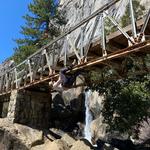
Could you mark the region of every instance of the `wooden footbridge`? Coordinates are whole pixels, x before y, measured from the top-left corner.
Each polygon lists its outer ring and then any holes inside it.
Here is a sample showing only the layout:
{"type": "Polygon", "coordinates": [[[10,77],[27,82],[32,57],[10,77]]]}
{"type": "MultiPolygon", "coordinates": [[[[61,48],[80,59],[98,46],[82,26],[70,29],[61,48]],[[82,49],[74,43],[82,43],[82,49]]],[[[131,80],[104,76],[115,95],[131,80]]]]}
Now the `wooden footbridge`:
{"type": "MultiPolygon", "coordinates": [[[[0,95],[9,94],[12,90],[17,89],[19,90],[28,89],[43,91],[46,91],[48,88],[48,82],[52,80],[56,80],[59,75],[59,70],[63,67],[70,64],[74,59],[77,59],[78,63],[73,69],[74,70],[82,69],[88,71],[97,68],[102,69],[106,66],[116,67],[120,76],[124,75],[125,71],[123,71],[122,66],[124,59],[131,54],[133,54],[139,57],[146,55],[150,52],[150,10],[143,18],[139,20],[135,20],[133,8],[132,4],[132,0],[129,0],[131,24],[125,27],[126,28],[121,28],[115,19],[110,15],[109,15],[107,10],[115,4],[120,2],[120,0],[113,0],[105,5],[73,27],[43,47],[24,61],[18,65],[14,67],[9,70],[4,71],[0,78],[0,95]],[[105,22],[106,18],[116,27],[117,31],[110,34],[106,36],[105,29],[105,22]],[[94,21],[94,25],[88,41],[87,43],[84,43],[85,31],[86,27],[90,21],[94,21]],[[76,41],[72,40],[71,36],[77,29],[81,29],[76,41]],[[98,27],[98,23],[102,24],[101,25],[101,31],[98,38],[94,37],[95,32],[98,27]],[[80,41],[79,48],[77,46],[80,41]]],[[[149,71],[148,67],[145,71],[149,71]]],[[[141,73],[140,69],[138,73],[141,73]]],[[[132,73],[135,74],[135,72],[132,73]]]]}

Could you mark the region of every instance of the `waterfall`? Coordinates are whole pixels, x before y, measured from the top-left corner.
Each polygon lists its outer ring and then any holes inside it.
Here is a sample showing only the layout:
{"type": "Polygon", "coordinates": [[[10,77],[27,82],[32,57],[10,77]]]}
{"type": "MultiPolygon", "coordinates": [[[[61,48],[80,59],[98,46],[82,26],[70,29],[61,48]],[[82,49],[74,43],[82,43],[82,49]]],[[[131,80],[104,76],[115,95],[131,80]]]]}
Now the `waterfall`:
{"type": "Polygon", "coordinates": [[[90,129],[90,125],[92,121],[92,115],[89,108],[89,104],[90,100],[91,92],[89,89],[86,93],[85,91],[85,109],[86,107],[85,116],[85,122],[84,135],[85,139],[87,139],[90,143],[91,141],[92,135],[90,129]]]}

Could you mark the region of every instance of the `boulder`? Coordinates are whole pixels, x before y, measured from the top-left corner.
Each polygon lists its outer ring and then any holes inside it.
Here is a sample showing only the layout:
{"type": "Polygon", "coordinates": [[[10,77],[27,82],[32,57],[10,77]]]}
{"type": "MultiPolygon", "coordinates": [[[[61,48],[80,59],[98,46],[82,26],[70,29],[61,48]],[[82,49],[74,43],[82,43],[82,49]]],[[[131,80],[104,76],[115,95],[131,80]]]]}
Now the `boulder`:
{"type": "Polygon", "coordinates": [[[49,150],[69,150],[69,147],[66,142],[60,139],[53,141],[49,146],[49,150]]]}
{"type": "Polygon", "coordinates": [[[148,118],[147,121],[144,121],[140,123],[139,134],[139,138],[137,139],[133,139],[132,137],[132,140],[135,144],[143,146],[141,149],[138,150],[141,150],[142,148],[145,149],[143,147],[150,147],[150,118],[148,118]]]}
{"type": "Polygon", "coordinates": [[[44,142],[43,139],[43,132],[26,126],[17,124],[13,124],[9,121],[6,119],[0,119],[0,140],[1,146],[3,146],[6,148],[4,149],[20,150],[24,150],[29,149],[33,146],[40,144],[44,142]]]}
{"type": "Polygon", "coordinates": [[[70,150],[82,150],[80,149],[85,150],[91,150],[91,149],[90,145],[86,143],[86,142],[82,140],[77,140],[79,141],[76,141],[73,145],[70,150]]]}
{"type": "Polygon", "coordinates": [[[91,92],[89,99],[90,99],[89,106],[94,118],[98,118],[100,115],[103,107],[103,103],[105,99],[105,96],[104,95],[100,95],[97,91],[92,91],[94,92],[91,92]]]}
{"type": "Polygon", "coordinates": [[[76,141],[76,140],[68,134],[64,134],[62,138],[60,139],[64,141],[69,145],[67,146],[71,147],[76,141]]]}
{"type": "Polygon", "coordinates": [[[76,82],[77,87],[73,88],[67,90],[62,92],[61,94],[57,92],[56,93],[52,93],[52,109],[51,114],[52,112],[52,118],[54,121],[54,127],[62,130],[67,132],[71,132],[78,126],[77,123],[78,122],[83,120],[84,116],[84,88],[83,83],[84,85],[84,79],[81,75],[77,77],[76,82]]]}
{"type": "Polygon", "coordinates": [[[38,145],[31,148],[31,150],[50,150],[49,147],[51,146],[52,142],[50,140],[46,139],[44,143],[45,144],[38,145]]]}
{"type": "Polygon", "coordinates": [[[107,134],[106,130],[107,128],[107,124],[103,123],[102,120],[103,122],[103,117],[101,116],[98,118],[93,121],[92,120],[91,126],[92,140],[93,144],[96,144],[94,143],[98,140],[96,139],[106,140],[107,138],[107,134]]]}

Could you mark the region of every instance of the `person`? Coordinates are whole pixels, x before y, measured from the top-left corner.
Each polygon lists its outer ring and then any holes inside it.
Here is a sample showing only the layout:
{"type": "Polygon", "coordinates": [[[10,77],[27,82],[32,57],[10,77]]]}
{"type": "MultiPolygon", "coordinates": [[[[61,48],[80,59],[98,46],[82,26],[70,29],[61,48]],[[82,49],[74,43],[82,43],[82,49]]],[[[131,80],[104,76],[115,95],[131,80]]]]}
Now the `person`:
{"type": "Polygon", "coordinates": [[[53,89],[59,91],[66,90],[72,87],[75,81],[77,76],[81,73],[77,72],[73,73],[75,74],[67,74],[67,71],[73,70],[72,69],[76,62],[76,60],[74,60],[71,66],[66,67],[61,69],[59,74],[59,78],[56,82],[52,83],[54,82],[49,82],[49,86],[53,89]]]}

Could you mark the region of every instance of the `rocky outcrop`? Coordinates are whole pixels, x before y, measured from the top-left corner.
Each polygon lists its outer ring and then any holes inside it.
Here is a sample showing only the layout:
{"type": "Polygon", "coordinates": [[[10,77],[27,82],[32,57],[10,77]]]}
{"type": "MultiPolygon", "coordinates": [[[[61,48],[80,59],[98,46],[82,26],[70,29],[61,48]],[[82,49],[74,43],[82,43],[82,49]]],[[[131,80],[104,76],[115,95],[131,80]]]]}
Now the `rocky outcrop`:
{"type": "Polygon", "coordinates": [[[42,150],[40,149],[45,150],[77,150],[81,149],[85,150],[89,150],[93,149],[93,147],[88,141],[84,140],[76,140],[68,134],[64,134],[61,139],[54,140],[53,142],[46,140],[44,144],[33,147],[31,150],[42,150]]]}
{"type": "Polygon", "coordinates": [[[54,150],[69,150],[69,148],[66,142],[60,139],[57,139],[59,140],[55,140],[54,143],[53,141],[49,147],[49,149],[54,150]]]}
{"type": "Polygon", "coordinates": [[[34,127],[41,128],[48,128],[49,126],[51,106],[51,95],[48,93],[24,91],[19,91],[15,90],[11,92],[10,100],[8,110],[7,118],[12,122],[19,123],[34,127]],[[24,107],[25,106],[27,107],[24,107]]]}
{"type": "MultiPolygon", "coordinates": [[[[60,0],[60,9],[63,13],[66,19],[67,23],[66,25],[62,27],[62,30],[68,30],[72,27],[73,27],[77,24],[82,20],[87,17],[94,12],[99,9],[103,6],[111,1],[111,0],[65,0],[60,0]]],[[[99,17],[100,16],[97,16],[86,23],[81,27],[77,29],[68,35],[66,39],[65,37],[63,40],[66,41],[62,44],[61,42],[62,48],[61,55],[59,55],[63,57],[66,47],[69,47],[69,51],[67,51],[67,53],[71,53],[74,51],[73,50],[68,42],[67,38],[70,39],[70,40],[77,50],[79,50],[81,49],[81,45],[83,45],[85,52],[87,44],[91,43],[96,40],[100,39],[101,35],[101,21],[99,17]],[[82,31],[84,36],[83,41],[80,39],[82,31]],[[95,30],[95,31],[93,30],[94,28],[95,30]],[[95,29],[94,27],[95,25],[95,29]]],[[[126,9],[127,3],[128,5],[128,0],[121,0],[121,1],[110,7],[111,8],[107,10],[107,13],[113,17],[118,22],[120,22],[121,17],[124,15],[126,9]]],[[[146,12],[148,11],[150,3],[149,0],[139,0],[141,5],[145,6],[146,8],[146,12]]],[[[111,27],[112,26],[107,25],[107,27],[105,26],[109,31],[111,27]]]]}
{"type": "Polygon", "coordinates": [[[150,146],[150,118],[148,118],[147,121],[145,121],[141,122],[141,126],[139,130],[139,139],[138,140],[134,140],[135,143],[140,144],[144,144],[142,143],[149,144],[149,148],[150,146]]]}
{"type": "MultiPolygon", "coordinates": [[[[68,132],[72,132],[75,128],[79,128],[78,127],[77,123],[84,120],[84,86],[78,86],[80,87],[73,88],[66,91],[61,92],[63,93],[55,92],[57,93],[52,93],[52,112],[51,110],[52,116],[52,121],[54,121],[53,124],[55,128],[61,129],[68,132]]],[[[76,81],[76,85],[83,84],[84,84],[84,78],[81,76],[79,76],[76,81]]]]}
{"type": "MultiPolygon", "coordinates": [[[[30,92],[28,91],[23,92],[13,91],[10,100],[7,115],[8,119],[0,120],[0,149],[13,150],[24,150],[28,149],[35,150],[81,150],[89,150],[94,149],[88,141],[84,140],[78,140],[83,136],[82,132],[84,127],[85,111],[84,101],[85,97],[84,92],[85,88],[83,85],[61,92],[63,93],[57,92],[52,94],[52,100],[49,93],[30,92]],[[12,124],[15,122],[25,124],[33,127],[34,126],[38,128],[45,128],[52,127],[45,136],[43,132],[29,127],[17,124],[12,124]],[[64,134],[69,133],[71,134],[64,134]]],[[[60,3],[61,4],[60,8],[65,12],[66,20],[68,21],[63,30],[67,30],[72,27],[107,3],[109,0],[104,1],[100,0],[61,0],[60,3]]],[[[128,137],[128,135],[121,135],[117,132],[111,133],[107,132],[108,125],[103,122],[104,119],[101,113],[103,106],[103,101],[105,100],[105,96],[98,93],[94,91],[91,95],[90,100],[89,106],[92,113],[94,119],[91,124],[92,139],[95,143],[99,139],[103,141],[110,142],[112,138],[117,138],[121,140],[126,140],[128,137]]],[[[125,11],[125,7],[127,4],[127,0],[124,0],[123,3],[114,5],[111,9],[107,10],[110,14],[114,15],[118,21],[125,11]]],[[[84,34],[83,47],[90,41],[94,25],[96,22],[96,17],[90,21],[84,26],[84,34]]],[[[145,122],[143,124],[144,128],[141,128],[140,136],[140,140],[135,142],[142,143],[145,139],[149,141],[149,124],[145,122]]],[[[78,39],[81,34],[81,27],[68,36],[74,43],[79,50],[81,46],[81,41],[78,39]]],[[[101,25],[99,20],[97,28],[93,36],[93,40],[100,38],[101,34],[101,25]]],[[[85,82],[83,76],[79,76],[76,81],[76,85],[84,84],[85,82]]],[[[141,3],[149,7],[149,0],[142,0],[141,3]]],[[[108,150],[112,149],[111,145],[104,145],[104,149],[108,150]]],[[[69,53],[71,53],[73,49],[69,49],[69,53]]]]}
{"type": "Polygon", "coordinates": [[[74,138],[67,134],[63,135],[63,137],[61,139],[66,142],[69,148],[73,147],[72,146],[76,141],[74,138]]]}
{"type": "Polygon", "coordinates": [[[0,119],[0,149],[13,150],[27,150],[36,145],[40,144],[44,142],[43,137],[43,132],[29,127],[17,124],[13,124],[9,121],[6,119],[0,119]]]}
{"type": "MultiPolygon", "coordinates": [[[[73,0],[75,1],[69,0],[65,0],[67,1],[60,1],[61,6],[60,7],[61,11],[63,11],[66,19],[67,20],[67,24],[63,27],[63,30],[67,30],[74,26],[78,23],[83,19],[87,17],[108,2],[108,0],[107,1],[95,0],[73,0]]],[[[101,26],[100,21],[97,23],[96,23],[98,18],[99,21],[99,17],[96,17],[94,18],[84,25],[83,30],[84,33],[83,46],[87,45],[93,38],[93,40],[99,38],[101,34],[101,26]],[[97,27],[95,33],[92,33],[95,24],[97,24],[97,27]],[[92,35],[92,38],[91,37],[92,35]]],[[[79,50],[81,49],[81,42],[82,42],[80,38],[81,34],[81,28],[79,28],[77,29],[69,35],[67,36],[75,47],[79,50]]],[[[66,39],[63,39],[67,42],[64,42],[60,57],[61,56],[63,56],[66,45],[70,45],[67,41],[66,39]]],[[[72,47],[71,49],[70,47],[68,53],[72,53],[73,51],[72,47]]]]}
{"type": "Polygon", "coordinates": [[[90,144],[86,141],[78,140],[80,141],[75,142],[72,146],[70,150],[81,150],[79,149],[86,150],[91,150],[91,147],[89,146],[90,144]],[[86,142],[87,142],[87,143],[86,144],[86,142]]]}

